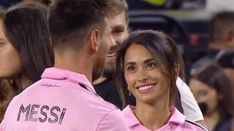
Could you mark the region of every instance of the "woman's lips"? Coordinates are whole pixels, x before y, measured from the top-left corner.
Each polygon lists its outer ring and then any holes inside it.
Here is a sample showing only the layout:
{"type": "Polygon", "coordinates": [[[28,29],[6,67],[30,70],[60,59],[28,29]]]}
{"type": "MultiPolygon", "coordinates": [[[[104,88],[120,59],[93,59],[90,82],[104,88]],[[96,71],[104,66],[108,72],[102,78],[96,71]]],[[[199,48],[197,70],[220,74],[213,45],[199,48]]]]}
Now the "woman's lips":
{"type": "Polygon", "coordinates": [[[137,88],[140,93],[145,93],[149,92],[154,88],[156,84],[147,84],[149,85],[140,86],[137,88]]]}

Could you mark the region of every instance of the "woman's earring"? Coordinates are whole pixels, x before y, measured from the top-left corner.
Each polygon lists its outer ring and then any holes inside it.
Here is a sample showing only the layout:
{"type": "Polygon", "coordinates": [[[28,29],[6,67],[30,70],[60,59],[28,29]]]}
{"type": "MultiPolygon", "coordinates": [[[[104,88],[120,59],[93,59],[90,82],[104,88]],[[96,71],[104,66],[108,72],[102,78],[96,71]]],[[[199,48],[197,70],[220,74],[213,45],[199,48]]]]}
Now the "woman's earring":
{"type": "Polygon", "coordinates": [[[129,87],[127,87],[128,91],[128,95],[131,96],[132,95],[129,89],[129,87]]]}
{"type": "Polygon", "coordinates": [[[130,91],[129,91],[128,95],[131,96],[132,95],[130,91]]]}

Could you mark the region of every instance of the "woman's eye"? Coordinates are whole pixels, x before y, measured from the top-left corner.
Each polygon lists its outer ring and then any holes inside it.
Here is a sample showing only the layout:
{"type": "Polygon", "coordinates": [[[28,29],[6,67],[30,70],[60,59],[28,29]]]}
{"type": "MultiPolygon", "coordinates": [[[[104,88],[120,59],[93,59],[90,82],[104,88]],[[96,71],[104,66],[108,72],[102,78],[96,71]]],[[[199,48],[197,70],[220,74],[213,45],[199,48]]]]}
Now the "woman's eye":
{"type": "Polygon", "coordinates": [[[203,91],[205,92],[201,92],[202,97],[203,96],[205,96],[209,93],[207,92],[203,91]]]}
{"type": "Polygon", "coordinates": [[[205,96],[209,93],[206,91],[201,91],[200,90],[199,95],[204,97],[205,96]]]}
{"type": "Polygon", "coordinates": [[[148,63],[146,66],[147,69],[154,69],[156,66],[156,64],[154,63],[148,63]]]}
{"type": "Polygon", "coordinates": [[[0,38],[0,46],[2,46],[6,43],[5,42],[4,40],[0,38]]]}
{"type": "Polygon", "coordinates": [[[129,72],[134,72],[135,71],[135,67],[131,66],[130,66],[125,69],[129,72]]]}

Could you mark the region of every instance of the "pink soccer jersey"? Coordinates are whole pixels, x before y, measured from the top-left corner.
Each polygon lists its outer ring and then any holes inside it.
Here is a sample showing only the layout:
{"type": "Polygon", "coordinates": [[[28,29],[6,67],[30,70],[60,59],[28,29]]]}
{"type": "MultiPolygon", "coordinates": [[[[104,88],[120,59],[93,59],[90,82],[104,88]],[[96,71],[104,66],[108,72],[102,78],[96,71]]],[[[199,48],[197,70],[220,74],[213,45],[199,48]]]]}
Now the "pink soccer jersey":
{"type": "MultiPolygon", "coordinates": [[[[176,108],[173,107],[171,110],[172,115],[171,116],[168,122],[160,128],[154,131],[206,131],[206,129],[200,125],[196,125],[195,123],[192,123],[185,121],[185,116],[179,112],[176,108]]],[[[130,131],[153,131],[145,127],[141,123],[134,114],[133,111],[135,107],[129,106],[127,106],[122,112],[124,115],[127,121],[128,125],[130,131]]]]}
{"type": "Polygon", "coordinates": [[[32,85],[25,90],[20,94],[13,99],[10,104],[4,117],[0,130],[5,131],[124,131],[128,130],[127,125],[123,116],[119,109],[118,109],[113,105],[105,101],[97,95],[92,85],[84,75],[69,71],[56,68],[47,68],[42,75],[42,79],[32,85]]]}

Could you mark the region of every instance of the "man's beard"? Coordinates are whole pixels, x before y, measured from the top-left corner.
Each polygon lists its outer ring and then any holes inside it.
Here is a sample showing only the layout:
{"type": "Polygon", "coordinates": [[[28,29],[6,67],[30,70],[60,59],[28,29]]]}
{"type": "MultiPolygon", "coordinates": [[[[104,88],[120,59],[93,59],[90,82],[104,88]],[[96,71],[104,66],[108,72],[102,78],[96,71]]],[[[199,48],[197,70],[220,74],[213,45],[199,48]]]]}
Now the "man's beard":
{"type": "Polygon", "coordinates": [[[113,78],[115,73],[115,69],[105,69],[102,76],[108,79],[112,79],[113,78]]]}

